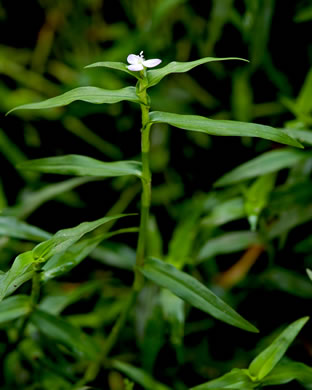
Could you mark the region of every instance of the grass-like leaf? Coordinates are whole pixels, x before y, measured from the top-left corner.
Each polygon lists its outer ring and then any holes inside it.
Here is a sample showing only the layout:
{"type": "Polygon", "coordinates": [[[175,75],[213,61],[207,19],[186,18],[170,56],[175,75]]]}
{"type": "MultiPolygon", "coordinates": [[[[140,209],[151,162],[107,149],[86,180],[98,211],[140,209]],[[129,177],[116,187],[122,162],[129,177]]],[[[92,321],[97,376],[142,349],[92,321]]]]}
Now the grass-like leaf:
{"type": "Polygon", "coordinates": [[[244,122],[225,120],[213,120],[205,117],[194,115],[185,115],[163,112],[155,111],[150,113],[150,121],[153,123],[166,123],[181,129],[205,133],[210,135],[227,136],[241,136],[256,137],[266,139],[280,143],[297,147],[302,149],[302,146],[299,142],[292,138],[282,131],[269,126],[244,122]]]}
{"type": "Polygon", "coordinates": [[[79,357],[95,358],[97,351],[96,345],[91,338],[74,326],[59,317],[50,314],[40,310],[35,310],[30,317],[31,322],[47,337],[60,343],[66,346],[79,357]]]}
{"type": "Polygon", "coordinates": [[[202,64],[219,61],[230,60],[240,60],[248,62],[249,61],[239,58],[235,57],[221,58],[206,57],[201,59],[193,61],[187,62],[178,62],[174,61],[161,68],[150,70],[147,71],[148,81],[148,87],[151,87],[159,83],[163,78],[169,74],[174,73],[184,73],[202,64]]]}
{"type": "Polygon", "coordinates": [[[189,390],[214,390],[231,389],[252,390],[255,386],[248,375],[246,374],[244,370],[238,369],[236,368],[222,376],[218,378],[192,388],[189,390]]]}
{"type": "Polygon", "coordinates": [[[302,363],[289,361],[283,362],[283,361],[277,365],[261,382],[261,386],[267,386],[274,385],[285,384],[293,380],[297,380],[301,383],[307,385],[311,385],[312,381],[312,368],[302,363]]]}
{"type": "Polygon", "coordinates": [[[103,62],[99,62],[93,63],[89,65],[85,66],[85,68],[103,67],[113,69],[122,71],[131,75],[139,79],[139,72],[134,72],[130,71],[125,63],[119,62],[115,62],[105,61],[103,62]]]}
{"type": "Polygon", "coordinates": [[[63,94],[40,102],[27,104],[16,107],[10,110],[7,114],[17,110],[24,109],[45,109],[54,108],[67,105],[75,101],[82,101],[90,103],[97,104],[110,103],[110,104],[119,102],[124,101],[130,101],[134,102],[139,103],[139,100],[136,94],[135,87],[128,87],[117,90],[109,90],[96,87],[80,87],[71,90],[63,94]]]}
{"type": "Polygon", "coordinates": [[[148,258],[143,266],[140,270],[146,278],[163,287],[168,289],[176,295],[192,305],[218,319],[236,327],[252,332],[259,332],[256,328],[246,320],[205,286],[196,279],[186,273],[179,270],[173,266],[155,258],[148,258]]]}
{"type": "Polygon", "coordinates": [[[310,153],[300,151],[286,148],[285,149],[273,150],[265,153],[237,167],[223,176],[215,182],[214,186],[225,186],[230,185],[252,178],[275,172],[285,168],[289,168],[295,165],[301,161],[311,156],[310,153]]]}
{"type": "Polygon", "coordinates": [[[50,238],[51,234],[46,232],[43,230],[37,227],[21,221],[13,217],[7,216],[9,217],[2,216],[0,219],[0,236],[2,235],[10,237],[28,240],[35,241],[42,241],[50,238]]]}
{"type": "Polygon", "coordinates": [[[133,175],[141,177],[141,163],[136,161],[103,162],[90,157],[78,155],[64,155],[66,156],[51,157],[27,161],[19,164],[18,168],[26,170],[39,171],[37,172],[48,173],[82,176],[113,177],[128,175],[133,175]]]}
{"type": "Polygon", "coordinates": [[[31,312],[31,300],[29,296],[23,295],[15,295],[17,296],[10,297],[4,300],[0,305],[0,323],[1,323],[16,319],[26,315],[31,312]]]}
{"type": "Polygon", "coordinates": [[[250,375],[256,379],[256,380],[260,380],[270,373],[283,356],[288,348],[302,328],[306,323],[310,317],[304,317],[289,325],[269,346],[252,361],[248,368],[250,375]]]}

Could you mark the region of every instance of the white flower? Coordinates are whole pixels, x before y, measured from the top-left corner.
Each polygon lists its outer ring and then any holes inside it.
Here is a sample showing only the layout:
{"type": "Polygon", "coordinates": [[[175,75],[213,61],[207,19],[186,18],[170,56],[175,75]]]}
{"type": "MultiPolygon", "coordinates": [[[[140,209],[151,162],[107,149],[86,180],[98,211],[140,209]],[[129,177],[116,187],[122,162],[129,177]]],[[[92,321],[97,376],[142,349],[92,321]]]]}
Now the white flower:
{"type": "Polygon", "coordinates": [[[141,51],[139,55],[130,54],[127,58],[127,60],[129,64],[128,69],[132,71],[139,71],[144,69],[144,67],[150,68],[154,67],[158,65],[162,62],[160,59],[157,59],[145,60],[143,55],[143,51],[141,51]]]}

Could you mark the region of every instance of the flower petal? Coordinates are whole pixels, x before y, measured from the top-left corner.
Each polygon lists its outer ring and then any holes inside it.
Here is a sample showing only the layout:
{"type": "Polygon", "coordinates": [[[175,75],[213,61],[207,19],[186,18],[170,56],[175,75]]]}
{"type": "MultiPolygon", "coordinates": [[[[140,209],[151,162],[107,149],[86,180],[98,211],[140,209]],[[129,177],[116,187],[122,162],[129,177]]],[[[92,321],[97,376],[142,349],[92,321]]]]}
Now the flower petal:
{"type": "Polygon", "coordinates": [[[144,69],[143,65],[141,64],[131,64],[133,65],[129,65],[128,68],[129,70],[134,71],[139,71],[144,69]]]}
{"type": "Polygon", "coordinates": [[[129,56],[128,54],[127,61],[130,64],[136,64],[138,63],[138,59],[139,59],[137,55],[131,54],[129,56]]]}
{"type": "Polygon", "coordinates": [[[147,60],[143,61],[143,65],[146,67],[150,68],[154,67],[158,65],[163,61],[159,59],[149,59],[151,60],[147,60]]]}

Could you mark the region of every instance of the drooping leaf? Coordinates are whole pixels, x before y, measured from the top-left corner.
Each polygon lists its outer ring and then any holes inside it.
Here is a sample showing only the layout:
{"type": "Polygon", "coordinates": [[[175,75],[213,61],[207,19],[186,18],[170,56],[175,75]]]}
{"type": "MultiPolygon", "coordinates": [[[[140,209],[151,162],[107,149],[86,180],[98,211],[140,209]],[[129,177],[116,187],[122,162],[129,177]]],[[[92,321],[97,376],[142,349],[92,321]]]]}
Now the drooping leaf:
{"type": "Polygon", "coordinates": [[[267,375],[268,375],[280,360],[283,356],[288,348],[302,328],[306,323],[310,317],[304,317],[289,325],[272,343],[251,362],[248,369],[251,376],[259,380],[263,379],[267,375]]]}
{"type": "Polygon", "coordinates": [[[217,180],[214,185],[217,186],[225,186],[230,185],[255,177],[261,176],[265,174],[276,172],[282,169],[291,167],[309,157],[309,153],[285,148],[286,149],[274,150],[267,152],[237,167],[217,180]]]}
{"type": "Polygon", "coordinates": [[[79,357],[85,357],[90,359],[94,359],[97,353],[97,349],[96,345],[91,338],[84,333],[79,329],[59,317],[50,314],[41,310],[36,309],[32,314],[30,318],[31,322],[46,336],[51,339],[66,346],[79,357]]]}
{"type": "Polygon", "coordinates": [[[174,73],[182,73],[187,72],[192,69],[199,65],[211,62],[229,60],[238,60],[247,61],[240,58],[235,57],[221,58],[206,57],[201,59],[189,62],[178,62],[174,61],[161,68],[150,70],[147,71],[148,83],[148,87],[151,87],[159,83],[163,78],[169,74],[174,73]]]}
{"type": "Polygon", "coordinates": [[[108,177],[114,177],[128,175],[133,175],[141,177],[141,163],[136,161],[128,161],[104,162],[90,157],[79,155],[67,155],[65,156],[51,157],[27,161],[19,165],[18,168],[26,170],[39,171],[37,172],[70,175],[85,176],[108,177]]]}
{"type": "Polygon", "coordinates": [[[31,300],[29,296],[23,295],[16,295],[3,300],[0,304],[0,323],[10,321],[19,318],[28,314],[31,310],[31,300]]]}
{"type": "Polygon", "coordinates": [[[285,361],[286,362],[281,361],[268,375],[263,378],[260,382],[262,386],[268,386],[272,385],[285,384],[293,380],[296,380],[305,385],[311,385],[312,381],[312,368],[302,363],[297,362],[285,361]]]}
{"type": "Polygon", "coordinates": [[[2,235],[10,237],[28,240],[35,241],[40,241],[51,238],[51,234],[39,228],[21,221],[13,217],[6,217],[2,216],[0,219],[0,236],[2,235]]]}
{"type": "Polygon", "coordinates": [[[103,67],[113,69],[122,71],[127,73],[137,78],[141,78],[139,76],[139,72],[134,72],[130,71],[125,63],[119,62],[115,62],[105,61],[103,62],[98,62],[85,66],[85,68],[103,67]]]}
{"type": "Polygon", "coordinates": [[[255,232],[247,231],[237,231],[235,232],[225,233],[221,235],[208,240],[206,244],[201,248],[197,257],[197,262],[200,262],[220,254],[224,254],[236,252],[243,250],[254,244],[261,244],[261,239],[259,235],[255,232]]]}
{"type": "Polygon", "coordinates": [[[205,133],[210,135],[227,136],[243,136],[256,137],[270,140],[284,144],[302,148],[302,146],[299,142],[292,138],[282,131],[268,126],[258,124],[234,121],[226,120],[215,120],[200,116],[194,115],[184,115],[164,112],[154,111],[149,114],[151,123],[166,123],[181,129],[205,133]]]}
{"type": "Polygon", "coordinates": [[[17,110],[24,109],[45,109],[54,108],[62,106],[67,105],[75,101],[82,101],[90,103],[97,104],[109,103],[111,104],[123,101],[130,101],[140,103],[136,93],[135,87],[128,87],[117,90],[109,90],[96,87],[80,87],[71,90],[63,94],[40,102],[27,104],[16,107],[10,110],[7,114],[17,110]]]}
{"type": "Polygon", "coordinates": [[[171,390],[169,387],[157,381],[151,376],[144,371],[127,363],[116,360],[115,359],[112,363],[113,368],[117,369],[134,381],[142,386],[145,390],[171,390]]]}
{"type": "Polygon", "coordinates": [[[311,130],[290,129],[289,129],[288,128],[284,129],[283,130],[283,131],[293,138],[297,139],[300,142],[305,143],[309,145],[312,145],[312,134],[311,130]]]}
{"type": "Polygon", "coordinates": [[[196,279],[188,274],[177,269],[173,266],[155,258],[148,258],[145,262],[143,266],[139,269],[145,277],[151,280],[162,287],[166,288],[185,301],[216,318],[229,324],[251,332],[257,332],[258,330],[251,324],[242,317],[234,310],[211,291],[196,279]]]}
{"type": "Polygon", "coordinates": [[[243,370],[237,368],[232,370],[228,373],[218,378],[202,384],[191,388],[190,390],[216,390],[231,389],[250,390],[256,387],[256,384],[253,383],[247,373],[243,370]]]}

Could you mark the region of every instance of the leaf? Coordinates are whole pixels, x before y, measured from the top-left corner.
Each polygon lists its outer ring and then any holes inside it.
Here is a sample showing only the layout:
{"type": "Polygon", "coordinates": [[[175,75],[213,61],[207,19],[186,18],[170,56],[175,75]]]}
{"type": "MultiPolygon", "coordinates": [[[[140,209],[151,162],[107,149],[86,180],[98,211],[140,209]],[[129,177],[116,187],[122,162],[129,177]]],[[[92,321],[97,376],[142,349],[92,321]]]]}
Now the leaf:
{"type": "Polygon", "coordinates": [[[306,269],[307,274],[311,281],[312,281],[312,270],[308,269],[306,269]]]}
{"type": "Polygon", "coordinates": [[[31,314],[30,320],[44,335],[53,340],[66,346],[71,350],[79,357],[85,357],[93,360],[97,354],[97,347],[93,340],[79,329],[59,317],[55,316],[43,311],[37,309],[31,314]]]}
{"type": "Polygon", "coordinates": [[[230,185],[255,177],[261,176],[265,174],[276,172],[282,169],[291,167],[309,157],[309,153],[286,148],[285,149],[275,150],[267,152],[237,167],[217,180],[214,184],[214,186],[225,186],[230,185]]]}
{"type": "Polygon", "coordinates": [[[21,285],[17,282],[23,282],[30,279],[32,274],[31,270],[31,266],[34,261],[32,250],[27,252],[23,253],[16,257],[11,268],[4,274],[0,280],[0,302],[6,295],[8,290],[12,285],[12,291],[21,285]],[[27,272],[27,278],[23,277],[27,272]]]}
{"type": "Polygon", "coordinates": [[[59,253],[55,255],[42,267],[42,271],[41,275],[42,281],[46,281],[50,279],[64,274],[68,272],[75,267],[91,253],[103,240],[122,233],[137,232],[139,228],[129,228],[127,229],[121,229],[114,232],[106,233],[98,235],[94,237],[84,239],[70,247],[67,251],[59,253]]]}
{"type": "Polygon", "coordinates": [[[218,378],[200,385],[193,387],[188,390],[214,390],[231,389],[235,389],[246,390],[253,389],[256,385],[251,381],[250,377],[246,374],[244,370],[238,369],[237,368],[232,370],[224,375],[218,378]]]}
{"type": "Polygon", "coordinates": [[[102,62],[98,62],[85,66],[85,69],[97,67],[103,67],[118,70],[125,72],[137,78],[138,79],[140,78],[139,73],[140,72],[134,72],[130,71],[125,63],[119,62],[113,62],[106,61],[102,62]]]}
{"type": "Polygon", "coordinates": [[[2,216],[4,217],[0,217],[0,235],[22,239],[34,241],[40,241],[51,238],[51,234],[46,232],[43,230],[34,226],[28,224],[17,219],[13,217],[6,217],[2,216]]]}
{"type": "Polygon", "coordinates": [[[283,130],[283,131],[293,138],[297,139],[300,142],[312,145],[312,134],[311,130],[290,129],[289,129],[288,128],[284,129],[283,130]]]}
{"type": "Polygon", "coordinates": [[[220,226],[234,220],[240,219],[246,216],[246,213],[244,209],[243,197],[236,197],[231,199],[222,202],[211,209],[211,213],[207,216],[202,219],[201,224],[205,226],[220,226]]]}
{"type": "Polygon", "coordinates": [[[5,210],[6,215],[13,215],[20,218],[25,218],[29,216],[34,211],[39,207],[46,202],[71,190],[79,186],[94,180],[94,178],[90,177],[81,177],[77,178],[72,178],[58,183],[54,183],[46,186],[40,189],[35,192],[29,192],[23,197],[22,202],[13,207],[5,210]]]}
{"type": "Polygon", "coordinates": [[[244,192],[245,204],[245,208],[252,231],[255,231],[257,224],[259,216],[264,208],[268,205],[269,197],[274,187],[276,175],[271,173],[261,176],[244,192]]]}
{"type": "Polygon", "coordinates": [[[112,220],[118,219],[128,215],[125,214],[118,215],[106,217],[96,220],[92,222],[84,222],[73,228],[64,229],[57,232],[52,238],[37,245],[32,251],[35,260],[39,261],[46,261],[54,255],[64,251],[79,240],[82,236],[88,233],[102,225],[112,220]]]}
{"type": "Polygon", "coordinates": [[[147,390],[171,390],[170,388],[163,384],[157,381],[151,376],[141,369],[135,367],[127,363],[116,360],[112,360],[112,367],[120,371],[126,375],[134,381],[138,383],[147,390]]]}
{"type": "Polygon", "coordinates": [[[145,277],[151,280],[162,287],[166,288],[185,301],[216,318],[229,324],[251,332],[259,332],[256,328],[242,317],[223,301],[205,286],[193,277],[184,272],[180,271],[173,266],[155,258],[148,258],[145,262],[143,266],[139,269],[145,277]]]}
{"type": "Polygon", "coordinates": [[[199,253],[197,258],[197,262],[199,262],[215,256],[220,254],[224,254],[236,252],[240,251],[247,248],[252,245],[261,243],[261,238],[257,233],[249,231],[237,231],[235,232],[226,233],[220,236],[208,240],[206,244],[202,247],[199,253]]]}
{"type": "Polygon", "coordinates": [[[304,317],[289,325],[270,345],[251,362],[248,369],[251,376],[259,380],[263,379],[273,369],[283,356],[288,348],[302,328],[309,319],[309,317],[304,317]]]}
{"type": "Polygon", "coordinates": [[[0,323],[2,323],[16,319],[26,315],[31,312],[31,300],[29,296],[23,295],[16,295],[6,299],[0,303],[0,323]]]}
{"type": "Polygon", "coordinates": [[[31,278],[32,272],[32,264],[39,261],[42,262],[49,260],[53,256],[68,249],[72,245],[76,243],[83,235],[112,220],[127,216],[120,213],[120,215],[105,217],[92,222],[85,222],[73,228],[65,229],[59,231],[49,239],[37,245],[30,251],[23,253],[16,257],[11,268],[4,274],[0,280],[0,301],[7,295],[9,290],[13,291],[23,283],[31,278]]]}
{"type": "Polygon", "coordinates": [[[285,384],[293,380],[297,380],[302,383],[307,385],[311,385],[312,381],[312,368],[302,363],[289,361],[283,362],[283,361],[277,365],[268,375],[261,380],[261,385],[266,386],[272,385],[285,384]]]}
{"type": "Polygon", "coordinates": [[[141,178],[141,163],[136,161],[103,162],[90,157],[79,155],[72,155],[70,155],[55,157],[51,157],[27,161],[18,166],[19,169],[36,171],[44,173],[48,173],[68,175],[105,177],[114,177],[128,175],[134,175],[141,178]]]}
{"type": "Polygon", "coordinates": [[[149,114],[150,121],[153,123],[166,123],[181,129],[200,132],[212,135],[227,136],[242,136],[257,137],[297,147],[302,148],[302,145],[294,139],[289,136],[282,131],[265,125],[242,122],[226,120],[213,120],[205,117],[193,115],[184,115],[164,112],[154,111],[149,114]]]}
{"type": "Polygon", "coordinates": [[[199,65],[211,62],[229,60],[240,60],[248,62],[248,61],[243,59],[234,57],[222,58],[205,57],[201,59],[189,62],[178,62],[174,61],[161,68],[150,70],[147,71],[148,83],[148,87],[151,87],[159,83],[163,78],[169,74],[174,73],[185,73],[199,65]]]}
{"type": "Polygon", "coordinates": [[[7,115],[14,111],[22,109],[45,109],[54,108],[62,106],[67,105],[75,101],[82,101],[90,103],[97,104],[109,103],[111,104],[123,101],[131,101],[136,103],[140,103],[138,96],[137,98],[135,87],[128,87],[117,90],[111,90],[103,89],[96,87],[80,87],[71,90],[63,94],[40,102],[27,104],[16,107],[10,110],[7,115]]]}

